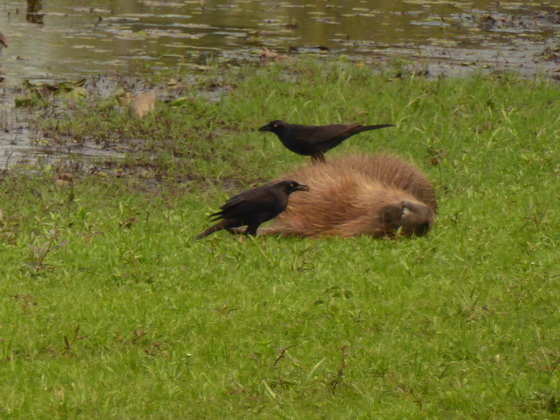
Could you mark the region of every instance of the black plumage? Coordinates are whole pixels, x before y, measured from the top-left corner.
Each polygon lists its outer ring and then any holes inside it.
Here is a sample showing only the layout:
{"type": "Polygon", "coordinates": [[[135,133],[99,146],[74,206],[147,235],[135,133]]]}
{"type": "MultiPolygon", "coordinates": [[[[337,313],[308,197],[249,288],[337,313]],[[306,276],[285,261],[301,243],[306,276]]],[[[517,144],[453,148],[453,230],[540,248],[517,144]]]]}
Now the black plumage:
{"type": "Polygon", "coordinates": [[[201,239],[217,231],[224,229],[228,230],[243,226],[247,226],[245,234],[256,236],[258,227],[263,223],[274,218],[285,210],[287,206],[289,195],[296,191],[309,191],[309,188],[292,180],[286,180],[270,185],[261,186],[237,195],[230,199],[220,207],[221,210],[211,215],[211,221],[222,220],[195,237],[201,239]]]}
{"type": "Polygon", "coordinates": [[[286,148],[298,154],[302,155],[311,156],[313,161],[325,161],[324,153],[337,146],[345,140],[354,135],[364,131],[374,130],[394,126],[393,124],[385,124],[365,126],[356,123],[347,125],[337,124],[318,126],[291,124],[279,120],[275,120],[260,128],[259,131],[267,131],[275,133],[286,148]]]}

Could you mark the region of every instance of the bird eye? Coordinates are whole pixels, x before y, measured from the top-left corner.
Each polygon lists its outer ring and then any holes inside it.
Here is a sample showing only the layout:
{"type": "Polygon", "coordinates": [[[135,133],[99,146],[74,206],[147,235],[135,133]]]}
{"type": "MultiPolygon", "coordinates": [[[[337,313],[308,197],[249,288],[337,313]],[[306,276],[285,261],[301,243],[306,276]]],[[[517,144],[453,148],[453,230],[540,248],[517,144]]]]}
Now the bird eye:
{"type": "Polygon", "coordinates": [[[278,124],[276,122],[273,126],[274,128],[278,128],[278,124]]]}

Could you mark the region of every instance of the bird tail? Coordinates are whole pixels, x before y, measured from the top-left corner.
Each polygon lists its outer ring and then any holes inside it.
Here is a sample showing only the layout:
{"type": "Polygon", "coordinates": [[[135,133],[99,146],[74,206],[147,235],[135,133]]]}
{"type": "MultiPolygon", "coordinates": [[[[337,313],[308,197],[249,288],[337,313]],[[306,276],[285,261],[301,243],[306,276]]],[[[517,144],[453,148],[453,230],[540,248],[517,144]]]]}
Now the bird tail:
{"type": "Polygon", "coordinates": [[[396,125],[392,124],[382,124],[378,125],[374,125],[364,126],[359,127],[356,129],[356,133],[360,133],[360,132],[373,130],[385,128],[389,127],[393,127],[396,125]]]}
{"type": "Polygon", "coordinates": [[[198,240],[206,237],[217,231],[230,227],[229,224],[230,222],[227,220],[223,220],[218,223],[205,230],[205,231],[196,236],[195,239],[198,240]]]}

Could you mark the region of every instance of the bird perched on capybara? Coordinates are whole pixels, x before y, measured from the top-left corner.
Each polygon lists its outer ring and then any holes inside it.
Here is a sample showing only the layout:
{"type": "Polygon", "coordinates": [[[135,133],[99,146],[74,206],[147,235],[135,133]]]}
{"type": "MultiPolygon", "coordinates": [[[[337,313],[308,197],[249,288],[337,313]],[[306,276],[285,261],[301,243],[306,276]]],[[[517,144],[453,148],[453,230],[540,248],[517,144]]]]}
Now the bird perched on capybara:
{"type": "Polygon", "coordinates": [[[296,191],[309,191],[308,187],[292,180],[284,180],[271,185],[264,185],[242,193],[233,197],[220,207],[221,211],[215,213],[211,215],[213,221],[222,220],[197,236],[196,239],[201,239],[219,230],[225,229],[227,230],[236,228],[247,225],[245,233],[249,235],[256,235],[258,227],[263,223],[272,219],[285,210],[288,203],[288,198],[290,194],[296,191]]]}
{"type": "Polygon", "coordinates": [[[263,229],[261,233],[315,237],[320,236],[333,236],[350,237],[362,234],[370,235],[376,238],[402,236],[420,236],[426,234],[432,227],[438,206],[434,188],[425,175],[413,164],[393,155],[382,154],[377,156],[356,155],[337,159],[322,163],[308,165],[285,176],[297,179],[309,186],[311,192],[293,197],[286,210],[278,217],[270,228],[263,229]]]}
{"type": "Polygon", "coordinates": [[[268,131],[276,134],[284,146],[293,152],[302,155],[311,156],[312,161],[325,161],[324,153],[337,146],[345,140],[354,135],[366,131],[395,126],[392,124],[387,124],[364,126],[360,124],[348,124],[350,125],[336,124],[319,126],[291,124],[279,120],[275,120],[259,128],[259,131],[268,131]]]}

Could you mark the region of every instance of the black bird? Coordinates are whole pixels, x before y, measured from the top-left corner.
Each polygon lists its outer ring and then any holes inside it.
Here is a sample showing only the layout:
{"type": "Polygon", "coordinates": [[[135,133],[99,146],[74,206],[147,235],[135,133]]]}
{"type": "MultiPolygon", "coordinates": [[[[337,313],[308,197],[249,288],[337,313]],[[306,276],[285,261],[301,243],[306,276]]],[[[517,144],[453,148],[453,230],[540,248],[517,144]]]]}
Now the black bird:
{"type": "Polygon", "coordinates": [[[290,124],[279,120],[275,120],[260,128],[259,131],[269,131],[275,133],[286,148],[298,154],[311,156],[313,161],[325,161],[324,153],[337,146],[345,140],[352,136],[361,132],[389,127],[393,127],[393,124],[386,124],[366,126],[357,123],[348,125],[338,124],[319,126],[315,126],[294,124],[290,124]]]}
{"type": "Polygon", "coordinates": [[[274,218],[286,209],[289,195],[296,191],[309,191],[309,187],[292,180],[285,180],[272,185],[264,185],[242,193],[233,197],[220,207],[221,211],[215,213],[211,215],[213,221],[222,220],[218,223],[212,226],[197,236],[196,239],[201,239],[219,230],[225,229],[229,230],[235,228],[247,225],[245,234],[256,236],[258,227],[263,223],[274,218]]]}

